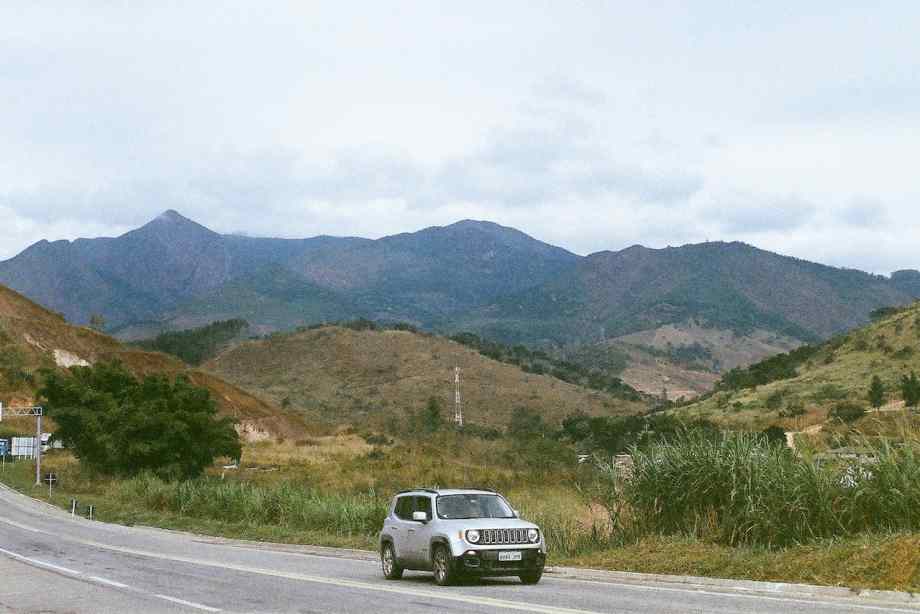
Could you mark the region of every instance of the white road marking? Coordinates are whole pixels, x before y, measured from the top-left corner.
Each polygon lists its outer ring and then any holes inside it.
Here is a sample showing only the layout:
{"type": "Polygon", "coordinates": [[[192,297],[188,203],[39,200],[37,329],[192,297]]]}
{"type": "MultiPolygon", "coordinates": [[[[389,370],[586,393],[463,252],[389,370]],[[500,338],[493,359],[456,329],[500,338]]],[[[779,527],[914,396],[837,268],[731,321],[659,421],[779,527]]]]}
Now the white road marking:
{"type": "Polygon", "coordinates": [[[211,612],[221,612],[221,609],[215,608],[185,600],[164,595],[158,594],[154,594],[153,596],[173,603],[186,606],[195,609],[211,612]]]}
{"type": "Polygon", "coordinates": [[[93,581],[99,583],[117,588],[124,589],[130,588],[128,585],[108,579],[96,576],[88,576],[88,579],[93,581]]]}
{"type": "Polygon", "coordinates": [[[0,548],[0,553],[5,554],[10,557],[30,564],[60,572],[68,575],[79,576],[83,575],[81,572],[53,564],[28,557],[22,555],[2,548],[0,548]]]}

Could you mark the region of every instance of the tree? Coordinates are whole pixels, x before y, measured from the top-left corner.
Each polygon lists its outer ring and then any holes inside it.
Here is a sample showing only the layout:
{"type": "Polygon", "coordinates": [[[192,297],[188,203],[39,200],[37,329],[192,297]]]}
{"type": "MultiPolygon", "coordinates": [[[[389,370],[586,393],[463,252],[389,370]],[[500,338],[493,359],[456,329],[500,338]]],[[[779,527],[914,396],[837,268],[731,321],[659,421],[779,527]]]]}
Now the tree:
{"type": "Polygon", "coordinates": [[[546,431],[546,427],[542,415],[531,409],[526,407],[518,407],[513,410],[508,427],[508,434],[517,439],[529,439],[543,435],[546,431]]]}
{"type": "Polygon", "coordinates": [[[438,398],[434,397],[430,397],[422,414],[421,424],[422,428],[425,432],[432,433],[439,431],[441,429],[443,421],[441,413],[441,404],[438,398]]]}
{"type": "Polygon", "coordinates": [[[865,409],[861,406],[850,401],[842,401],[835,405],[828,414],[829,418],[836,419],[846,423],[851,423],[861,418],[865,415],[865,409]]]}
{"type": "Polygon", "coordinates": [[[877,410],[885,403],[886,397],[886,391],[883,383],[878,375],[874,375],[871,381],[868,392],[868,399],[872,407],[877,410]]]}
{"type": "Polygon", "coordinates": [[[105,319],[101,314],[95,313],[90,316],[89,325],[92,329],[99,331],[103,330],[105,326],[105,319]]]}
{"type": "Polygon", "coordinates": [[[901,381],[901,389],[902,397],[907,407],[917,407],[918,403],[920,403],[920,381],[917,376],[916,372],[912,371],[910,376],[904,375],[901,381]]]}
{"type": "Polygon", "coordinates": [[[64,373],[48,370],[43,372],[45,383],[39,393],[45,401],[48,412],[58,426],[56,436],[88,467],[103,474],[131,476],[147,470],[164,479],[192,478],[198,475],[220,455],[238,459],[242,453],[239,438],[231,419],[217,417],[216,405],[207,390],[192,385],[186,376],[178,375],[172,383],[164,376],[147,376],[139,382],[120,363],[98,363],[92,367],[74,367],[64,373]]]}
{"type": "Polygon", "coordinates": [[[785,446],[787,444],[787,440],[785,430],[779,426],[773,425],[761,432],[768,442],[785,446]]]}

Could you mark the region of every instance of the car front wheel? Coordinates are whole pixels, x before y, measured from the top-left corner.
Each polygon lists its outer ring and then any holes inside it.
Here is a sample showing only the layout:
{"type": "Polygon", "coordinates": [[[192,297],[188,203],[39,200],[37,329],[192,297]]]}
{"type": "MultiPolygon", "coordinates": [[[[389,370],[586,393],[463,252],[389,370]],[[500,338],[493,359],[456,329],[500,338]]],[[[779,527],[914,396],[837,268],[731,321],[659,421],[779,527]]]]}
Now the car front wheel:
{"type": "Polygon", "coordinates": [[[533,585],[538,583],[541,579],[543,574],[543,570],[538,570],[540,571],[529,572],[522,574],[519,576],[521,580],[524,584],[533,585]]]}
{"type": "Polygon", "coordinates": [[[394,550],[392,544],[388,543],[383,546],[381,553],[381,562],[384,577],[389,580],[399,580],[403,575],[403,568],[397,564],[394,550]]]}
{"type": "Polygon", "coordinates": [[[455,582],[457,574],[451,564],[451,557],[447,547],[440,545],[435,548],[433,555],[433,570],[436,583],[440,586],[449,586],[455,582]]]}

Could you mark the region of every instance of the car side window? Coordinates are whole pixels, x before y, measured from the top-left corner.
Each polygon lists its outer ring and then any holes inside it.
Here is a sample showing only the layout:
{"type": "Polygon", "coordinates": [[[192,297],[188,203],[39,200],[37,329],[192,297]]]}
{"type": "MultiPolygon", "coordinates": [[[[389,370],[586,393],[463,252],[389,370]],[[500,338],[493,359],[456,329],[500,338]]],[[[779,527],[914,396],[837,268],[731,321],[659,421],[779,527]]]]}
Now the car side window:
{"type": "Polygon", "coordinates": [[[413,502],[413,497],[406,496],[404,497],[400,497],[397,501],[395,509],[395,513],[398,518],[405,520],[411,520],[414,507],[413,502]]]}
{"type": "Polygon", "coordinates": [[[416,504],[415,511],[422,511],[426,513],[428,518],[431,519],[432,517],[432,505],[430,497],[421,496],[416,498],[416,504]]]}

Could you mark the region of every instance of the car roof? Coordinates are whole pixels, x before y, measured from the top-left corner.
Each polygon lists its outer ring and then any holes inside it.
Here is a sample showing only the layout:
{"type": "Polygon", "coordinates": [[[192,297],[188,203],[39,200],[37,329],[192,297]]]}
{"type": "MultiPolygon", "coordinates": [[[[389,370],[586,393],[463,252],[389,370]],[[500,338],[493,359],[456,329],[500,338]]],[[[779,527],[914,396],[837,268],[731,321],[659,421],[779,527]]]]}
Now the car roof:
{"type": "Polygon", "coordinates": [[[499,494],[494,491],[483,489],[438,489],[419,488],[399,492],[396,496],[414,495],[419,496],[430,495],[434,494],[439,496],[463,494],[499,494]]]}

